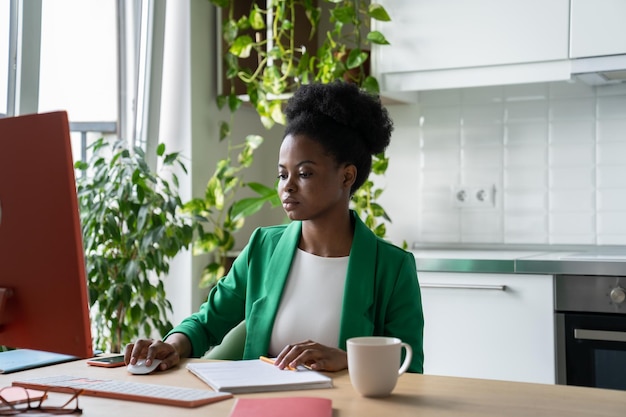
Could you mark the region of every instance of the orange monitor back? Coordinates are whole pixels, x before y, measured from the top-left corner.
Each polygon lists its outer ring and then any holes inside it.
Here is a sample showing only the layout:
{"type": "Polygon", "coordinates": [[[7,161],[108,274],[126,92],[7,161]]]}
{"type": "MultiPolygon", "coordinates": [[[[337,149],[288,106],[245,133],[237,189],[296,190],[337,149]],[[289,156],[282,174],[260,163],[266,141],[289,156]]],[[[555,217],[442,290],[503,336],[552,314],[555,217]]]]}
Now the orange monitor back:
{"type": "Polygon", "coordinates": [[[85,358],[93,356],[89,316],[88,295],[68,119],[65,111],[0,119],[0,345],[61,353],[85,358]]]}

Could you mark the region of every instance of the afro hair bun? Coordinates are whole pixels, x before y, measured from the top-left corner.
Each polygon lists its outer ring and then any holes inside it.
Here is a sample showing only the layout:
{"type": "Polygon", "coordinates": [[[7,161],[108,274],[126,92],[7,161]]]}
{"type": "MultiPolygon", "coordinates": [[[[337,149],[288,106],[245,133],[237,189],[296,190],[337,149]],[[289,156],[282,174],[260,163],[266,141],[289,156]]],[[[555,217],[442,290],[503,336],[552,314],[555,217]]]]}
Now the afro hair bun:
{"type": "Polygon", "coordinates": [[[285,111],[288,124],[301,117],[316,118],[330,118],[336,123],[355,131],[357,137],[362,141],[361,145],[372,155],[383,152],[389,144],[393,125],[386,109],[382,106],[379,98],[359,89],[355,84],[339,81],[327,84],[314,84],[302,85],[288,102],[285,111]]]}

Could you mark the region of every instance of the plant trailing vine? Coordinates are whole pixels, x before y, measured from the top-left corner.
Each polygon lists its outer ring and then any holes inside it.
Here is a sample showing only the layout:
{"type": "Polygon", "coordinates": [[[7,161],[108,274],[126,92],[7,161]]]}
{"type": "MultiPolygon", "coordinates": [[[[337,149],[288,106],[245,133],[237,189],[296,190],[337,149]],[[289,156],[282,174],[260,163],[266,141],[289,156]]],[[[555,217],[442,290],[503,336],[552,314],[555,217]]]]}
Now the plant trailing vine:
{"type": "MultiPolygon", "coordinates": [[[[276,124],[285,125],[284,105],[292,93],[302,84],[314,82],[328,83],[338,80],[355,83],[372,94],[380,94],[377,79],[370,75],[367,67],[370,54],[366,46],[388,44],[383,34],[369,29],[371,19],[389,22],[390,18],[382,5],[358,0],[319,0],[325,6],[320,8],[314,0],[208,0],[218,7],[223,19],[222,24],[225,75],[229,85],[217,98],[218,109],[228,109],[229,119],[220,121],[219,141],[227,140],[227,154],[218,162],[214,173],[207,185],[204,198],[194,198],[184,208],[205,226],[194,243],[194,253],[212,253],[214,258],[205,269],[200,286],[211,286],[227,271],[227,253],[235,247],[234,234],[242,227],[246,218],[260,210],[264,204],[280,205],[275,188],[256,183],[246,183],[243,178],[244,170],[252,164],[254,151],[264,142],[262,135],[252,134],[238,141],[231,134],[231,127],[236,113],[246,100],[256,110],[264,127],[269,130],[276,124]],[[322,33],[318,32],[321,20],[326,11],[332,27],[322,33]],[[238,200],[238,192],[244,189],[252,189],[258,196],[238,200]],[[311,48],[302,45],[313,40],[317,45],[311,48]]],[[[386,234],[385,222],[391,219],[377,201],[383,191],[375,186],[374,181],[368,180],[353,196],[352,206],[370,228],[381,238],[386,234]]],[[[384,176],[389,160],[383,153],[373,157],[372,174],[384,176]]]]}

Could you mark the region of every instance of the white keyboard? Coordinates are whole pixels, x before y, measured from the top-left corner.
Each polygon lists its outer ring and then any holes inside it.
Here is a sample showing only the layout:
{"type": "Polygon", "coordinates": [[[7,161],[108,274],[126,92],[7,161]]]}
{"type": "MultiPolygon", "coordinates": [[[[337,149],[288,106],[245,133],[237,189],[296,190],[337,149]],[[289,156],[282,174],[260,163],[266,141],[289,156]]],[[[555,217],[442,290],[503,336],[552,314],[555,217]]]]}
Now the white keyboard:
{"type": "Polygon", "coordinates": [[[138,401],[159,404],[172,405],[184,407],[194,407],[219,401],[232,397],[232,394],[201,389],[197,389],[117,380],[97,379],[62,375],[38,378],[19,381],[13,381],[13,385],[22,387],[55,392],[66,392],[70,389],[82,389],[84,395],[117,399],[138,401]]]}

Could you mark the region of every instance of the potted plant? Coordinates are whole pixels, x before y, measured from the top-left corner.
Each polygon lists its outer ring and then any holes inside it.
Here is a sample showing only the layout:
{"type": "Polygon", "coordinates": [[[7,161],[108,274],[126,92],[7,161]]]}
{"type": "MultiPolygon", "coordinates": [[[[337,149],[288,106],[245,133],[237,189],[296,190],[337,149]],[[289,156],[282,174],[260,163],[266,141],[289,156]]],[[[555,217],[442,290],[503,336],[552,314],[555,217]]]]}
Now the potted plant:
{"type": "Polygon", "coordinates": [[[155,331],[162,335],[173,327],[167,316],[173,309],[166,297],[162,276],[169,271],[169,262],[178,252],[192,243],[194,223],[180,214],[182,203],[178,193],[178,179],[172,169],[177,168],[187,173],[178,153],[165,153],[165,146],[161,143],[157,149],[157,164],[162,167],[155,173],[148,165],[144,151],[139,146],[131,149],[120,142],[113,144],[100,138],[90,146],[92,157],[87,161],[80,161],[74,166],[85,173],[77,178],[77,189],[88,280],[92,326],[94,331],[94,347],[111,352],[120,352],[124,345],[139,336],[149,336],[155,331]]]}
{"type": "MultiPolygon", "coordinates": [[[[384,45],[388,43],[382,33],[368,30],[370,19],[386,21],[391,20],[382,5],[360,1],[324,0],[325,8],[318,7],[315,2],[298,0],[258,1],[210,0],[212,4],[219,7],[223,17],[222,28],[225,72],[227,83],[222,94],[217,97],[218,108],[228,110],[229,118],[220,122],[220,141],[227,140],[227,154],[217,163],[215,171],[208,183],[203,197],[193,199],[185,205],[185,210],[205,226],[194,243],[194,253],[212,253],[213,259],[206,268],[200,286],[210,286],[223,276],[228,267],[228,253],[235,245],[234,234],[242,227],[247,217],[259,211],[265,204],[280,205],[275,187],[243,181],[244,170],[252,164],[254,151],[263,143],[263,137],[256,133],[239,140],[231,136],[231,126],[238,111],[246,101],[256,110],[264,127],[268,129],[277,124],[285,124],[283,108],[291,94],[303,83],[314,82],[328,83],[340,79],[354,83],[373,94],[379,94],[378,81],[369,74],[368,64],[369,52],[365,47],[371,44],[384,45]],[[329,14],[331,29],[318,34],[322,14],[326,10],[329,14]],[[237,193],[246,188],[253,190],[259,196],[240,199],[237,193]],[[313,39],[320,39],[311,47],[301,47],[313,39]]],[[[385,221],[391,221],[386,212],[376,201],[382,192],[370,179],[353,197],[353,207],[371,229],[379,236],[384,237],[386,233],[385,221]]],[[[383,153],[374,158],[372,172],[376,175],[384,175],[389,160],[383,153]]]]}

